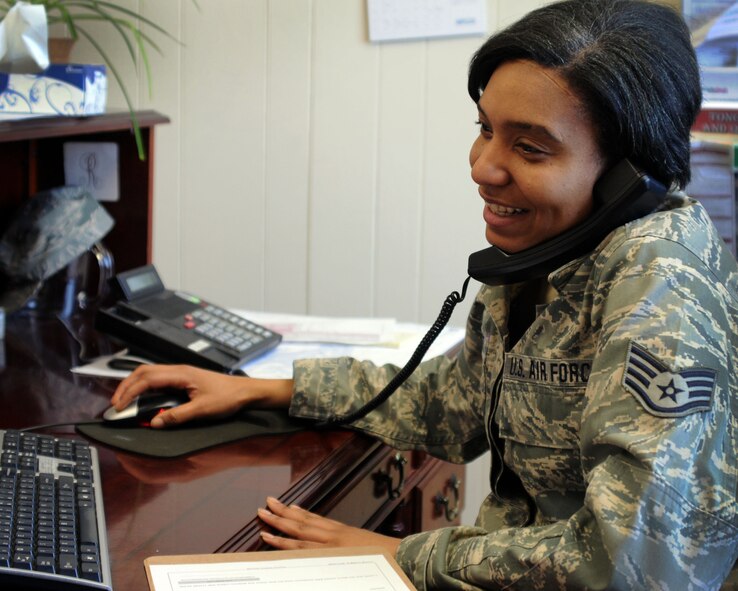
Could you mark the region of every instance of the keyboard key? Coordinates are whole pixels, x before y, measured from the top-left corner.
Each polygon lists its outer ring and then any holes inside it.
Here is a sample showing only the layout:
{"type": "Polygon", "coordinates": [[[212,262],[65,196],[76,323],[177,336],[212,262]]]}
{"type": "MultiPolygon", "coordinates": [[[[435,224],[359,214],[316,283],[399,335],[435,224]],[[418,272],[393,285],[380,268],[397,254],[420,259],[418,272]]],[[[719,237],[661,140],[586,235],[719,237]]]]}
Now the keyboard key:
{"type": "Polygon", "coordinates": [[[53,573],[55,572],[55,563],[53,555],[52,556],[46,555],[40,555],[36,558],[35,565],[35,569],[42,572],[53,573]]]}
{"type": "Polygon", "coordinates": [[[26,570],[31,570],[32,564],[32,556],[30,552],[16,552],[13,557],[12,567],[21,569],[26,570]]]}
{"type": "Polygon", "coordinates": [[[100,568],[97,563],[82,563],[81,568],[81,574],[83,578],[90,580],[99,582],[101,579],[100,568]]]}
{"type": "Polygon", "coordinates": [[[99,542],[97,532],[95,512],[94,509],[88,507],[86,508],[82,508],[79,513],[79,521],[80,525],[79,530],[79,539],[82,544],[92,544],[97,546],[99,542]]]}
{"type": "Polygon", "coordinates": [[[58,561],[58,572],[63,575],[77,577],[77,559],[76,555],[72,554],[60,554],[58,561]]]}

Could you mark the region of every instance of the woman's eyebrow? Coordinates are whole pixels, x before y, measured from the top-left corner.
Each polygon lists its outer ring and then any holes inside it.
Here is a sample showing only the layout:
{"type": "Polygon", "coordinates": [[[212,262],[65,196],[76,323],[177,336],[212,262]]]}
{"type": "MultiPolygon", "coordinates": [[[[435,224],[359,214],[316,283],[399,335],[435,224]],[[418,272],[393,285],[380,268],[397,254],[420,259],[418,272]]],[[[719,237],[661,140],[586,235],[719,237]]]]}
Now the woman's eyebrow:
{"type": "MultiPolygon", "coordinates": [[[[536,133],[541,135],[558,144],[562,144],[564,142],[545,126],[525,121],[505,121],[501,124],[506,128],[536,133]]],[[[477,104],[478,111],[481,116],[488,120],[489,118],[482,108],[477,104]]]]}

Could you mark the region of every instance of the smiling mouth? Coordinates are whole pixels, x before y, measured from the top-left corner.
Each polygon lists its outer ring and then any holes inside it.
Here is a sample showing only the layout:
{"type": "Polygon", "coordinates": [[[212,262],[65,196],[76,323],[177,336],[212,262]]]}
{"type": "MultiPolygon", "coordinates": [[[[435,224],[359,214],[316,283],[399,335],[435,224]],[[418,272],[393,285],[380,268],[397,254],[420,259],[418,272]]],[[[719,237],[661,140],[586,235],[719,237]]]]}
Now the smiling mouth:
{"type": "Polygon", "coordinates": [[[527,210],[520,208],[515,208],[492,203],[486,203],[486,207],[494,214],[500,216],[508,216],[517,215],[525,212],[527,210]]]}

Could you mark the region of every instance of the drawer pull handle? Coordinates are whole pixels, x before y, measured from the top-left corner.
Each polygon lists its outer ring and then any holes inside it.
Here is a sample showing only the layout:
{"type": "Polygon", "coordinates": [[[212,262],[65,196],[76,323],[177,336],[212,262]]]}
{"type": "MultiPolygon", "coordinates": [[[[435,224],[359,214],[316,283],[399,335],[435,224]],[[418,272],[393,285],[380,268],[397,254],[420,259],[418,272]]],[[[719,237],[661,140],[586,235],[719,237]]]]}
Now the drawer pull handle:
{"type": "Polygon", "coordinates": [[[449,483],[453,492],[454,502],[454,507],[450,508],[450,499],[440,492],[436,495],[434,500],[439,511],[443,508],[446,520],[450,522],[454,521],[458,517],[459,509],[459,501],[461,481],[453,474],[449,480],[449,483]]]}
{"type": "Polygon", "coordinates": [[[388,496],[389,500],[394,500],[400,497],[401,494],[404,487],[405,474],[404,473],[404,466],[408,461],[401,453],[397,453],[393,459],[391,464],[387,472],[380,472],[379,475],[384,482],[387,488],[388,496]],[[392,467],[396,468],[399,475],[398,482],[394,487],[392,473],[392,467]]]}

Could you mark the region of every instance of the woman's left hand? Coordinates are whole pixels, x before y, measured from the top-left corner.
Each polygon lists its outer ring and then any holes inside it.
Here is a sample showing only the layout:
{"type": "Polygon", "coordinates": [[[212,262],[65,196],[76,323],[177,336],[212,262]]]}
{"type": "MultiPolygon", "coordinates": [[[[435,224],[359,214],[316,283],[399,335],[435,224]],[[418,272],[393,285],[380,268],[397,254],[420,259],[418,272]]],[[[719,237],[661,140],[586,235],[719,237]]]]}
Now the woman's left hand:
{"type": "Polygon", "coordinates": [[[354,546],[379,546],[385,548],[393,557],[401,540],[344,524],[309,512],[295,505],[286,506],[274,498],[270,497],[266,500],[268,509],[259,508],[258,513],[260,519],[273,528],[290,537],[284,537],[262,532],[264,542],[278,549],[288,550],[325,547],[354,546]]]}

